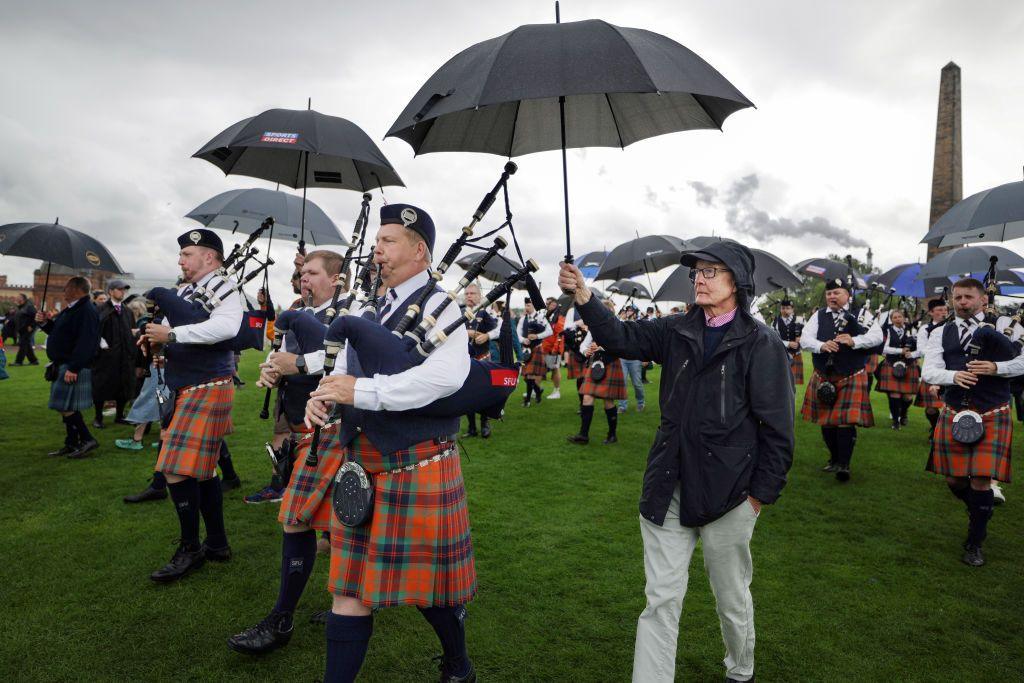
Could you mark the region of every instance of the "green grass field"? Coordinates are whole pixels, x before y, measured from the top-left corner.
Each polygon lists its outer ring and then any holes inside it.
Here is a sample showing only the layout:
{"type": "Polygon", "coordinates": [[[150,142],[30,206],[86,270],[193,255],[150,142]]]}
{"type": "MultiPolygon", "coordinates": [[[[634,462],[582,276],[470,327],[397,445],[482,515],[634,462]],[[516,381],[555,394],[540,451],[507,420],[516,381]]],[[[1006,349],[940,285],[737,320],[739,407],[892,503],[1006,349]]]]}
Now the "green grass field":
{"type": "MultiPolygon", "coordinates": [[[[88,460],[47,459],[46,452],[62,445],[63,430],[58,415],[47,408],[41,367],[10,368],[12,379],[0,383],[2,561],[0,565],[0,671],[6,681],[320,680],[325,648],[322,630],[305,622],[308,613],[328,606],[326,559],[322,557],[299,608],[295,635],[289,647],[258,660],[229,652],[224,639],[262,618],[277,597],[280,538],[276,505],[247,506],[241,498],[267,481],[269,467],[262,447],[270,426],[257,418],[264,391],[255,388],[257,354],[248,353],[241,368],[248,385],[237,393],[231,446],[244,488],[226,496],[227,526],[236,557],[229,564],[208,566],[174,586],[155,585],[147,575],[170,557],[178,528],[169,501],[128,506],[120,498],[143,487],[155,461],[155,450],[118,451],[112,440],[128,435],[129,427],[111,426],[97,434],[104,446],[88,460]]],[[[763,511],[753,541],[759,681],[1020,681],[1024,675],[1024,495],[1007,485],[1008,503],[997,509],[986,545],[988,565],[976,570],[959,562],[967,515],[939,478],[924,471],[927,423],[920,409],[913,409],[909,428],[860,430],[852,481],[844,486],[818,470],[826,458],[817,428],[797,420],[797,451],[788,486],[777,504],[763,511]]],[[[618,445],[602,447],[603,417],[596,415],[591,446],[569,446],[563,438],[577,430],[574,395],[523,410],[515,398],[490,441],[469,440],[463,457],[480,588],[467,620],[470,652],[482,681],[624,681],[630,678],[635,621],[643,606],[643,572],[637,501],[647,448],[657,420],[656,371],[647,390],[656,403],[646,412],[622,415],[618,445]]],[[[431,630],[414,608],[379,612],[362,681],[436,681],[432,657],[441,651],[431,630]]],[[[698,681],[721,681],[723,652],[714,605],[700,557],[695,557],[681,626],[677,678],[698,681]]],[[[886,411],[884,396],[875,393],[876,416],[886,411]]]]}

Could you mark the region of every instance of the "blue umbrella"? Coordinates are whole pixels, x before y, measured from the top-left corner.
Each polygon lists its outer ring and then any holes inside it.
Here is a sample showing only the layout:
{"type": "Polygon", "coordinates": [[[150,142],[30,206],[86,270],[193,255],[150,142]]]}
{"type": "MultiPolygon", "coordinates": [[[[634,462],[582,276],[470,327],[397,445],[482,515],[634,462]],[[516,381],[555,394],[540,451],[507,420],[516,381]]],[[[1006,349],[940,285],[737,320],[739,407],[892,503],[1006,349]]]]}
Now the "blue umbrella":
{"type": "Polygon", "coordinates": [[[923,265],[919,263],[900,264],[884,273],[869,277],[870,283],[880,285],[886,290],[894,290],[895,294],[906,297],[923,298],[940,295],[945,287],[949,286],[950,280],[946,277],[935,277],[922,280],[917,278],[923,265]]]}
{"type": "Polygon", "coordinates": [[[608,251],[591,251],[576,259],[576,264],[586,279],[591,279],[595,278],[608,255],[608,251]]]}

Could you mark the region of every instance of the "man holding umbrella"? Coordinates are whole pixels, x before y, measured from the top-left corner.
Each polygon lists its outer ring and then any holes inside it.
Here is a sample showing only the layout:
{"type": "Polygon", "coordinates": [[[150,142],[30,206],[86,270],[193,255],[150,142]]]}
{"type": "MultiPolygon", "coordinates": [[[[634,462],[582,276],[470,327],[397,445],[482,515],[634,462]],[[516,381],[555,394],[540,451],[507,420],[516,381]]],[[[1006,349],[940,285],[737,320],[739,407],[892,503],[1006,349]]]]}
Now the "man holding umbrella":
{"type": "Polygon", "coordinates": [[[581,272],[573,265],[562,264],[558,286],[574,294],[576,309],[597,342],[621,357],[659,362],[667,379],[660,386],[661,422],[649,454],[640,506],[645,565],[647,606],[638,620],[633,675],[634,682],[673,681],[679,619],[686,590],[689,563],[698,540],[702,542],[705,563],[716,598],[725,645],[728,680],[745,681],[754,678],[754,635],[750,541],[762,505],[775,503],[784,487],[793,452],[793,389],[786,350],[777,334],[749,316],[749,298],[753,292],[754,257],[748,248],[735,242],[719,242],[681,256],[682,265],[690,267],[695,286],[695,304],[687,314],[645,321],[620,321],[591,296],[581,272]]]}

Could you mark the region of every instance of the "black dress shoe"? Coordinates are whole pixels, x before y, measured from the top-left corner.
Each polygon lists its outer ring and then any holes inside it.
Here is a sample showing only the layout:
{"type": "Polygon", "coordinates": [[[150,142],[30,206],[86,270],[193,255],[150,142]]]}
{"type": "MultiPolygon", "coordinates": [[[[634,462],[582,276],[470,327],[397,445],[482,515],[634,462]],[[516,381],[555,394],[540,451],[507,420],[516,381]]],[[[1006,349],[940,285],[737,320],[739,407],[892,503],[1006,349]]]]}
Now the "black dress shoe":
{"type": "Polygon", "coordinates": [[[76,451],[79,447],[77,444],[72,446],[66,445],[56,451],[52,451],[47,454],[48,456],[57,457],[61,457],[66,456],[76,451]]]}
{"type": "Polygon", "coordinates": [[[478,679],[471,661],[467,673],[462,676],[457,676],[449,672],[447,665],[443,657],[436,657],[440,662],[440,683],[475,683],[478,679]]]}
{"type": "Polygon", "coordinates": [[[210,561],[217,562],[228,562],[232,557],[231,547],[227,545],[221,548],[212,548],[205,542],[203,542],[201,547],[203,551],[205,558],[210,561]]]}
{"type": "Polygon", "coordinates": [[[604,445],[607,445],[617,443],[617,439],[616,435],[609,435],[603,442],[604,445]]]}
{"type": "Polygon", "coordinates": [[[985,559],[980,546],[968,546],[962,558],[962,562],[970,566],[979,567],[985,565],[985,559]]]}
{"type": "Polygon", "coordinates": [[[167,564],[150,575],[151,580],[161,583],[169,583],[181,579],[189,573],[201,567],[205,562],[205,555],[201,546],[191,551],[183,544],[179,545],[171,559],[167,564]]]}
{"type": "Polygon", "coordinates": [[[491,435],[491,428],[488,422],[484,422],[481,427],[481,437],[485,439],[489,438],[491,435]]]}
{"type": "Polygon", "coordinates": [[[167,488],[157,489],[150,485],[140,493],[124,496],[122,500],[126,503],[139,503],[149,501],[162,500],[168,497],[167,488]]]}
{"type": "Polygon", "coordinates": [[[837,468],[835,471],[835,476],[838,481],[844,483],[850,480],[851,475],[850,470],[848,466],[837,466],[837,468]]]}
{"type": "Polygon", "coordinates": [[[568,436],[566,440],[570,443],[579,444],[583,445],[589,443],[589,437],[584,435],[576,434],[577,435],[568,436]]]}
{"type": "Polygon", "coordinates": [[[91,452],[99,447],[98,442],[94,439],[90,439],[83,443],[74,451],[68,454],[66,458],[73,459],[80,459],[86,457],[91,452]]]}
{"type": "Polygon", "coordinates": [[[241,484],[241,479],[237,476],[230,479],[221,479],[221,488],[224,493],[231,490],[240,488],[241,484]]]}
{"type": "Polygon", "coordinates": [[[256,625],[244,631],[229,638],[227,642],[229,648],[240,653],[253,655],[266,653],[287,645],[292,636],[293,630],[291,615],[278,612],[272,612],[256,625]]]}

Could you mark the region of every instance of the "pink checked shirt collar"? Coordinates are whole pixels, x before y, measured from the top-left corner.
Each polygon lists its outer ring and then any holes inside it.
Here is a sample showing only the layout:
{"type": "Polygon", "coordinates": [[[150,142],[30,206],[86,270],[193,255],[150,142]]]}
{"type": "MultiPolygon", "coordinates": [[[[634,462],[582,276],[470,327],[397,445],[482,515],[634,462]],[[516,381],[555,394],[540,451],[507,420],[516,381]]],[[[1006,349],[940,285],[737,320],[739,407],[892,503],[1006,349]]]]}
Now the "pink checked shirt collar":
{"type": "Polygon", "coordinates": [[[714,328],[722,326],[734,320],[738,310],[738,306],[731,311],[714,317],[709,316],[707,312],[704,311],[706,326],[714,328]]]}

